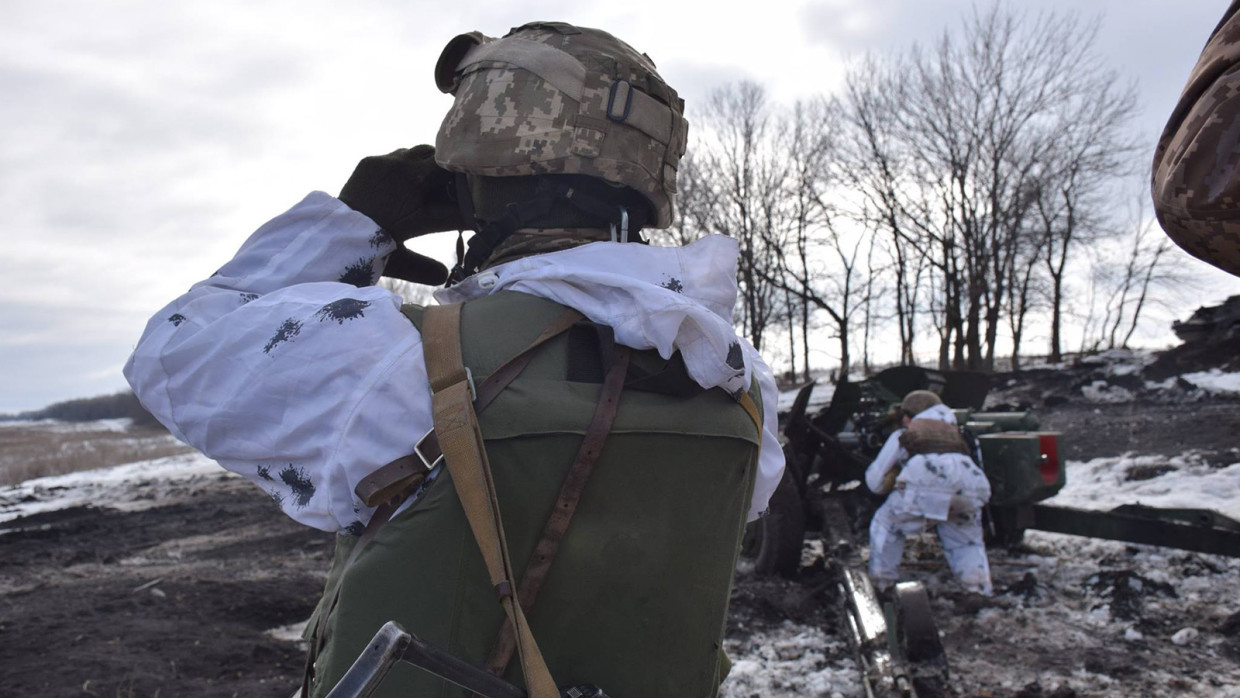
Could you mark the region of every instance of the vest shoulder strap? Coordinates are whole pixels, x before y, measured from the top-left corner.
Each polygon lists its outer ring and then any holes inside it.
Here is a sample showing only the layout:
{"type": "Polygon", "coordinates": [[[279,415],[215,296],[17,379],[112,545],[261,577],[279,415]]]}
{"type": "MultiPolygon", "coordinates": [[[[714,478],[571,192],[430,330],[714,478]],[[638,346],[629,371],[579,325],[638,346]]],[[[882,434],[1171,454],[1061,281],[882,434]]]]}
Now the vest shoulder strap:
{"type": "Polygon", "coordinates": [[[424,340],[427,368],[432,390],[433,419],[448,469],[475,539],[483,556],[493,586],[517,637],[517,651],[529,694],[533,698],[559,698],[559,693],[532,634],[516,594],[516,583],[490,467],[473,403],[474,392],[471,379],[462,359],[460,336],[460,304],[427,307],[424,319],[424,340]]]}

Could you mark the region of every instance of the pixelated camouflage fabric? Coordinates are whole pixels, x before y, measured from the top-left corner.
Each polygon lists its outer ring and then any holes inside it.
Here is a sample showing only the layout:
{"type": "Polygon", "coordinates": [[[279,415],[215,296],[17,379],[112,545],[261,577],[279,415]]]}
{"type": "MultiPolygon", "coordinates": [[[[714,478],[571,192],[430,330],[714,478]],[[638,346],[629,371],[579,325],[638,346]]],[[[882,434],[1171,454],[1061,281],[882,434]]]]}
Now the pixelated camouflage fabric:
{"type": "Polygon", "coordinates": [[[1208,41],[1162,134],[1155,153],[1152,177],[1152,191],[1156,213],[1161,226],[1177,244],[1192,255],[1232,274],[1240,275],[1240,12],[1240,0],[1234,0],[1208,41]]]}
{"type": "Polygon", "coordinates": [[[572,68],[580,82],[579,95],[527,69],[503,60],[463,60],[455,76],[454,103],[442,122],[436,141],[436,159],[445,169],[487,176],[515,176],[545,174],[581,174],[628,186],[647,196],[657,215],[657,227],[668,227],[673,220],[677,165],[686,148],[687,124],[683,117],[683,101],[659,76],[651,59],[604,31],[541,22],[519,28],[502,39],[483,40],[483,47],[508,41],[507,48],[536,54],[562,68],[572,68]],[[635,108],[628,119],[607,118],[614,83],[627,80],[635,108]],[[530,42],[557,50],[540,52],[530,42]]]}

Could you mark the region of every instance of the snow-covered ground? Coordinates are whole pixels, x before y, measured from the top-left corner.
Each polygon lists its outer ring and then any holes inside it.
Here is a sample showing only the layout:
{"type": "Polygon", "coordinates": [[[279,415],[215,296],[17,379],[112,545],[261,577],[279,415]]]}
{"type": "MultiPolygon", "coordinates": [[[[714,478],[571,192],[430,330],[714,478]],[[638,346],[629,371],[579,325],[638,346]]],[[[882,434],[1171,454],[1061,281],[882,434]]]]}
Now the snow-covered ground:
{"type": "Polygon", "coordinates": [[[49,419],[32,421],[14,420],[0,420],[0,429],[8,428],[12,429],[17,428],[28,430],[44,431],[50,433],[108,432],[123,433],[131,428],[133,420],[126,418],[120,418],[78,422],[68,422],[49,419]]]}
{"type": "MultiPolygon", "coordinates": [[[[905,557],[907,577],[926,583],[943,638],[960,695],[1167,696],[1240,697],[1240,645],[1232,628],[1226,636],[1219,628],[1234,625],[1240,617],[1240,559],[1029,530],[1022,548],[990,551],[997,597],[979,609],[964,605],[931,533],[911,542],[905,557]]],[[[1124,503],[1177,508],[1208,508],[1240,521],[1240,463],[1210,463],[1200,452],[1190,451],[1176,456],[1130,455],[1067,462],[1067,486],[1046,504],[1090,510],[1109,510],[1124,503]]],[[[851,698],[865,695],[851,650],[833,628],[822,629],[788,622],[726,643],[734,666],[721,694],[726,698],[817,696],[851,698]]],[[[1215,370],[1179,376],[1197,390],[1218,394],[1240,393],[1240,374],[1215,370]]],[[[1095,360],[1110,378],[1136,374],[1150,359],[1130,352],[1112,352],[1095,360]]],[[[1133,392],[1100,380],[1081,389],[1080,398],[1103,405],[1133,400],[1133,392]]],[[[829,404],[831,386],[816,386],[812,404],[829,404]]],[[[797,391],[781,393],[780,411],[790,408],[797,391]]],[[[1179,381],[1172,377],[1160,388],[1173,390],[1179,381]]]]}
{"type": "MultiPolygon", "coordinates": [[[[828,405],[831,401],[834,391],[834,385],[827,381],[820,380],[815,383],[810,396],[807,408],[810,412],[828,405]]],[[[800,390],[800,388],[781,392],[778,399],[777,408],[781,414],[790,410],[800,390]]]]}
{"type": "Polygon", "coordinates": [[[1079,509],[1108,510],[1124,504],[1138,504],[1167,508],[1200,508],[1211,509],[1240,521],[1240,461],[1219,469],[1205,462],[1197,452],[1189,452],[1182,455],[1170,458],[1159,456],[1130,456],[1094,459],[1083,463],[1069,462],[1065,488],[1045,503],[1079,509]]]}
{"type": "Polygon", "coordinates": [[[1211,392],[1220,393],[1240,393],[1240,373],[1224,373],[1217,369],[1213,369],[1208,371],[1185,374],[1180,377],[1198,387],[1211,392]]]}
{"type": "MultiPolygon", "coordinates": [[[[1220,633],[1220,627],[1240,610],[1240,559],[1028,530],[1022,549],[990,551],[997,596],[980,609],[965,607],[931,533],[911,542],[905,557],[907,576],[926,584],[960,695],[1040,695],[1057,689],[1069,696],[1191,696],[1240,697],[1240,656],[1234,655],[1237,643],[1220,633]]],[[[1150,457],[1105,458],[1068,463],[1067,486],[1046,504],[1097,510],[1138,502],[1152,506],[1210,508],[1240,520],[1240,462],[1214,469],[1192,452],[1174,458],[1150,457]]],[[[724,698],[827,696],[834,698],[865,696],[850,648],[834,630],[787,623],[726,643],[735,666],[721,693],[724,698]]]]}
{"type": "MultiPolygon", "coordinates": [[[[1060,687],[1077,696],[1168,695],[1240,697],[1240,657],[1233,656],[1235,642],[1219,632],[1220,623],[1240,611],[1240,559],[1221,557],[1030,531],[1021,550],[991,552],[997,594],[991,606],[964,608],[931,534],[911,543],[906,558],[908,576],[926,582],[961,695],[1013,695],[1035,682],[1047,692],[1060,687]],[[1137,613],[1119,603],[1136,599],[1137,613]]],[[[1174,457],[1128,456],[1067,463],[1067,486],[1049,504],[1102,510],[1134,502],[1165,507],[1208,507],[1240,520],[1240,462],[1219,467],[1190,452],[1174,457]]],[[[726,698],[843,697],[864,696],[850,648],[835,628],[784,622],[726,642],[734,666],[721,694],[726,698]]],[[[33,480],[0,489],[0,520],[86,504],[132,510],[157,505],[164,493],[230,476],[209,459],[198,455],[183,455],[33,480]]],[[[1207,390],[1232,384],[1236,375],[1206,374],[1206,378],[1184,378],[1207,390]]],[[[63,429],[118,429],[116,425],[93,423],[63,429]]],[[[830,386],[819,386],[823,394],[818,404],[829,402],[830,386]]],[[[792,392],[781,396],[781,407],[794,398],[792,392]]]]}
{"type": "Polygon", "coordinates": [[[129,510],[159,506],[162,493],[181,485],[234,476],[223,469],[214,461],[199,454],[193,453],[111,467],[27,480],[19,484],[0,488],[0,522],[34,514],[87,505],[129,510]]]}

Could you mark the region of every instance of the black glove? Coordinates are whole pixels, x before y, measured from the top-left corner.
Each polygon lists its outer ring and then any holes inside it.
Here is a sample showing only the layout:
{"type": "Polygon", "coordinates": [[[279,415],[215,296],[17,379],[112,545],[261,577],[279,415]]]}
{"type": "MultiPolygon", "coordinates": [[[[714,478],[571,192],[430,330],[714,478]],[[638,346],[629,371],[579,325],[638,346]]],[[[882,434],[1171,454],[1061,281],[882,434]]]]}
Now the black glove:
{"type": "MultiPolygon", "coordinates": [[[[433,146],[420,145],[410,149],[400,149],[386,155],[366,157],[359,163],[337,197],[351,208],[371,218],[399,243],[428,233],[461,229],[463,224],[455,196],[454,175],[435,164],[433,146]]],[[[401,245],[389,260],[383,275],[426,284],[441,284],[446,278],[446,268],[439,262],[406,249],[401,245]]]]}
{"type": "Polygon", "coordinates": [[[442,285],[446,282],[449,272],[445,265],[434,259],[412,251],[401,245],[392,253],[387,262],[382,275],[415,283],[436,286],[442,285]]]}

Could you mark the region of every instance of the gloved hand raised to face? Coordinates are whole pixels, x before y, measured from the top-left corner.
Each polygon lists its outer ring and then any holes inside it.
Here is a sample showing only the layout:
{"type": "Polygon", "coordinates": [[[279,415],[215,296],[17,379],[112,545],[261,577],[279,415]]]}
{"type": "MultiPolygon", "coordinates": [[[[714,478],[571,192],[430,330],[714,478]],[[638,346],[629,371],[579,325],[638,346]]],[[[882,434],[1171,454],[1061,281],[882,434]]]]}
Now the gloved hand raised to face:
{"type": "MultiPolygon", "coordinates": [[[[424,234],[462,229],[461,215],[455,199],[454,175],[435,164],[433,146],[420,145],[410,149],[402,148],[386,155],[367,157],[361,160],[337,197],[351,208],[371,218],[399,243],[424,234]]],[[[402,246],[390,258],[383,275],[426,284],[440,284],[446,279],[447,270],[441,263],[406,249],[402,246]]]]}

